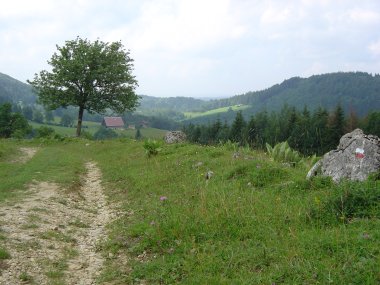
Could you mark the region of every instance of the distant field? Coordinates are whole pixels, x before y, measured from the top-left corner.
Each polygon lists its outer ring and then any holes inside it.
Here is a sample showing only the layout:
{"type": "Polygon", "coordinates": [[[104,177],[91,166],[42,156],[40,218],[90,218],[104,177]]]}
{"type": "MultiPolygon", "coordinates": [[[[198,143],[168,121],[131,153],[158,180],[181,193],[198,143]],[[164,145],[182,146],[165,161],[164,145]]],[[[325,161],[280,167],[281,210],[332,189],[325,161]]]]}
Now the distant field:
{"type": "MultiPolygon", "coordinates": [[[[159,139],[163,138],[165,134],[168,131],[159,129],[153,128],[144,128],[139,130],[143,138],[148,138],[159,139]]],[[[117,134],[125,136],[129,138],[134,138],[136,133],[136,130],[133,130],[129,129],[127,130],[117,130],[117,134]]]]}
{"type": "MultiPolygon", "coordinates": [[[[76,131],[76,127],[67,127],[41,124],[33,122],[28,123],[34,128],[38,128],[42,126],[52,127],[55,131],[57,133],[64,136],[75,136],[76,131]]],[[[161,139],[164,135],[168,131],[154,128],[144,128],[140,130],[140,131],[143,138],[161,139]]],[[[93,135],[97,131],[101,124],[96,122],[84,121],[83,123],[83,127],[82,131],[85,131],[93,135]]],[[[115,130],[119,135],[124,136],[130,138],[135,138],[136,130],[127,129],[129,130],[115,130]]]]}
{"type": "Polygon", "coordinates": [[[184,114],[187,119],[210,115],[214,114],[227,112],[229,109],[230,108],[234,111],[242,110],[246,109],[250,107],[250,105],[244,105],[238,104],[240,105],[237,105],[226,107],[219,108],[211,110],[204,112],[184,112],[184,114]]]}
{"type": "MultiPolygon", "coordinates": [[[[57,133],[64,136],[75,136],[76,131],[76,127],[67,127],[51,125],[44,124],[40,124],[35,122],[30,122],[29,120],[29,124],[34,128],[38,128],[42,126],[52,127],[55,131],[57,133]]],[[[83,130],[92,134],[94,134],[99,127],[100,127],[100,123],[87,121],[84,121],[82,130],[83,132],[83,130]]]]}

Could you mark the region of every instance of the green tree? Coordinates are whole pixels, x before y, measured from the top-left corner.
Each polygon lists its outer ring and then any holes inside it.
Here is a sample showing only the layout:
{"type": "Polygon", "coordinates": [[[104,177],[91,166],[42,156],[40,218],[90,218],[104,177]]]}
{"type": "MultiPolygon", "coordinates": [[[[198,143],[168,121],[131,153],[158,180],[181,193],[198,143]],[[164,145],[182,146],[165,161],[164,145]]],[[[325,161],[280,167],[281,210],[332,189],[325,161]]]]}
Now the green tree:
{"type": "Polygon", "coordinates": [[[256,142],[256,122],[254,117],[252,116],[249,121],[247,125],[246,131],[246,135],[249,146],[254,147],[256,142]]]}
{"type": "Polygon", "coordinates": [[[26,119],[21,114],[17,113],[12,113],[12,107],[10,103],[6,103],[0,106],[0,137],[6,138],[13,137],[22,138],[32,130],[28,123],[26,119]]]}
{"type": "Polygon", "coordinates": [[[230,137],[231,141],[235,142],[239,142],[242,146],[245,142],[245,138],[244,133],[246,125],[246,123],[243,116],[241,111],[240,111],[238,112],[237,113],[235,119],[231,126],[230,135],[230,137]]]}
{"type": "Polygon", "coordinates": [[[24,117],[28,120],[32,120],[33,118],[33,108],[30,106],[26,106],[22,109],[22,113],[24,117]]]}
{"type": "Polygon", "coordinates": [[[52,72],[44,70],[37,74],[32,81],[27,81],[36,89],[40,102],[49,109],[55,109],[59,107],[78,106],[78,121],[76,135],[80,137],[83,114],[86,109],[90,113],[103,113],[109,108],[119,113],[123,113],[126,110],[133,110],[138,103],[139,98],[134,91],[138,84],[136,78],[132,75],[133,65],[133,60],[120,42],[105,43],[98,40],[94,42],[77,37],[74,41],[66,41],[65,45],[61,47],[57,45],[57,51],[48,62],[52,68],[52,72]]]}
{"type": "Polygon", "coordinates": [[[329,145],[330,149],[332,149],[336,148],[339,143],[340,138],[344,135],[345,131],[345,118],[343,109],[340,104],[338,104],[335,109],[333,113],[330,115],[329,128],[330,133],[329,137],[330,141],[329,145]]]}
{"type": "Polygon", "coordinates": [[[12,132],[11,120],[12,115],[11,110],[11,104],[7,103],[0,105],[0,137],[6,138],[10,137],[12,132]]]}
{"type": "Polygon", "coordinates": [[[371,112],[367,117],[366,124],[364,128],[365,132],[368,134],[370,134],[380,136],[380,112],[371,112]]]}
{"type": "Polygon", "coordinates": [[[49,110],[45,110],[45,114],[44,114],[46,122],[48,122],[49,123],[54,121],[54,117],[53,112],[49,110]]]}
{"type": "Polygon", "coordinates": [[[42,112],[38,110],[34,110],[33,115],[33,121],[34,121],[38,123],[43,123],[44,118],[42,112]]]}
{"type": "Polygon", "coordinates": [[[61,125],[67,127],[71,126],[73,124],[74,120],[74,119],[70,114],[66,113],[64,113],[61,118],[61,125]]]}
{"type": "Polygon", "coordinates": [[[135,139],[138,140],[142,139],[142,135],[140,129],[141,128],[137,128],[135,135],[135,139]]]}

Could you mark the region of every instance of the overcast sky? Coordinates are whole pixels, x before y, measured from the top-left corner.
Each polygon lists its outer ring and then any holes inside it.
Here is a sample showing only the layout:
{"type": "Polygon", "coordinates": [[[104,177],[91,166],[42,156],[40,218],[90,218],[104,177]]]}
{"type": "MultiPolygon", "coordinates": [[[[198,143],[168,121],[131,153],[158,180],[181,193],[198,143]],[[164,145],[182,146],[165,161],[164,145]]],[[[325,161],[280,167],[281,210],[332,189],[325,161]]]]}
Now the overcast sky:
{"type": "Polygon", "coordinates": [[[98,39],[108,42],[121,40],[125,48],[129,49],[135,65],[134,73],[139,83],[137,93],[154,96],[181,96],[204,97],[229,96],[267,88],[293,76],[307,77],[311,75],[339,71],[363,71],[371,73],[380,73],[380,0],[280,0],[276,1],[242,0],[35,0],[0,1],[0,71],[22,81],[33,78],[34,74],[48,68],[47,61],[56,50],[56,44],[63,46],[66,40],[73,40],[78,36],[92,40],[98,39]]]}

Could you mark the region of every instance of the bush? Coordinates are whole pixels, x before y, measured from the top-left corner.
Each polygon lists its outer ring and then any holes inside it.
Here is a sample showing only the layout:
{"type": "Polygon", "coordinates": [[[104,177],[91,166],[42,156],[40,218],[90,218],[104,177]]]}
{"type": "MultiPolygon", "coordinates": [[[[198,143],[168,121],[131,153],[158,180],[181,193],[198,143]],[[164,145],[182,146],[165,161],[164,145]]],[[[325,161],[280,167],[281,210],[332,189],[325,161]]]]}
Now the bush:
{"type": "Polygon", "coordinates": [[[148,156],[149,157],[153,155],[157,155],[161,150],[161,143],[158,141],[149,139],[145,141],[143,146],[148,156]]]}
{"type": "Polygon", "coordinates": [[[118,135],[114,130],[107,128],[106,128],[102,126],[94,133],[93,137],[95,140],[99,140],[110,139],[117,138],[118,136],[118,135]]]}
{"type": "Polygon", "coordinates": [[[81,137],[89,140],[93,140],[94,138],[94,137],[91,133],[86,131],[82,131],[81,133],[81,137]]]}
{"type": "Polygon", "coordinates": [[[42,126],[37,129],[36,130],[36,138],[44,138],[53,137],[55,133],[54,129],[49,127],[43,126],[42,126]]]}
{"type": "Polygon", "coordinates": [[[380,218],[380,186],[378,181],[367,181],[365,182],[346,182],[336,186],[336,188],[331,189],[331,194],[323,201],[315,200],[317,201],[311,210],[311,218],[326,221],[337,220],[347,222],[352,219],[357,218],[380,218]]]}
{"type": "Polygon", "coordinates": [[[273,147],[271,147],[267,142],[266,144],[267,152],[272,159],[278,162],[285,162],[295,164],[301,161],[302,158],[300,154],[296,151],[290,148],[289,144],[285,141],[277,144],[273,147]]]}

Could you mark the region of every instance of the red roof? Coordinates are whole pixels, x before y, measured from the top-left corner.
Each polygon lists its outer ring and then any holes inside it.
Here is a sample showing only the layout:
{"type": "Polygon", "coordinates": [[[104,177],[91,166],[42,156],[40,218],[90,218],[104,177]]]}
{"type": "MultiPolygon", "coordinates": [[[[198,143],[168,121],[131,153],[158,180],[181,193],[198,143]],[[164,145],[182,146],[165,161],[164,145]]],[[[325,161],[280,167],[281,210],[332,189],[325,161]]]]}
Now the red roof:
{"type": "Polygon", "coordinates": [[[122,118],[120,117],[104,117],[103,122],[102,124],[106,126],[107,127],[124,127],[124,123],[122,118]]]}

